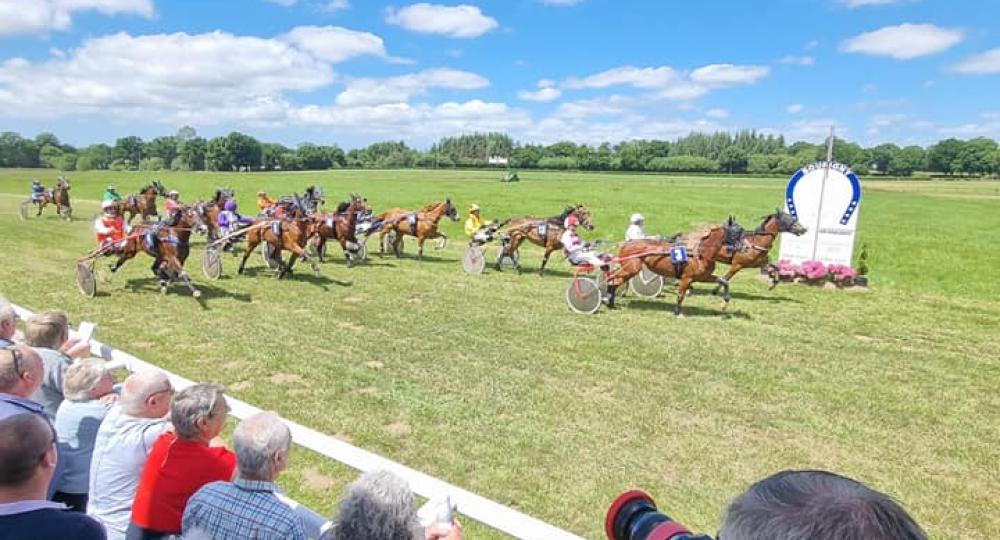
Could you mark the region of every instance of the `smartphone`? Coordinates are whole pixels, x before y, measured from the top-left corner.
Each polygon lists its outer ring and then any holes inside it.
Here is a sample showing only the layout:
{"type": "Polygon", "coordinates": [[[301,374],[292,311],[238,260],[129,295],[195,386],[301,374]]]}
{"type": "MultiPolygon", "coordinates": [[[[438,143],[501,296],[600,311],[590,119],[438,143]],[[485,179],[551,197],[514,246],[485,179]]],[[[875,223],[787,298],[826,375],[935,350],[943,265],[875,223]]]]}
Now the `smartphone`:
{"type": "Polygon", "coordinates": [[[80,341],[81,342],[85,343],[89,342],[97,325],[96,323],[89,322],[81,322],[77,331],[77,335],[80,341]]]}

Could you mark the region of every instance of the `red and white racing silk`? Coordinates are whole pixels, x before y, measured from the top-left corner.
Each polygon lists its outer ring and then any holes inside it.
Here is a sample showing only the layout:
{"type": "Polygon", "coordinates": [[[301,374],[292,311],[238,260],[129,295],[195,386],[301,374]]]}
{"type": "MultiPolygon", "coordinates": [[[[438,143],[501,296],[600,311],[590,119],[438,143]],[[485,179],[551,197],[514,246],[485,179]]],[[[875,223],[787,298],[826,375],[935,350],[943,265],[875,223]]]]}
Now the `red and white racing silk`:
{"type": "Polygon", "coordinates": [[[563,246],[564,252],[567,256],[586,249],[585,244],[578,234],[576,232],[574,228],[566,228],[560,237],[560,240],[563,246]]]}
{"type": "Polygon", "coordinates": [[[169,216],[177,209],[181,206],[181,203],[171,198],[167,198],[164,203],[166,216],[169,216]]]}
{"type": "Polygon", "coordinates": [[[103,247],[105,245],[112,242],[119,242],[123,240],[125,236],[125,224],[122,216],[112,215],[101,215],[94,221],[94,228],[98,244],[103,247]]]}

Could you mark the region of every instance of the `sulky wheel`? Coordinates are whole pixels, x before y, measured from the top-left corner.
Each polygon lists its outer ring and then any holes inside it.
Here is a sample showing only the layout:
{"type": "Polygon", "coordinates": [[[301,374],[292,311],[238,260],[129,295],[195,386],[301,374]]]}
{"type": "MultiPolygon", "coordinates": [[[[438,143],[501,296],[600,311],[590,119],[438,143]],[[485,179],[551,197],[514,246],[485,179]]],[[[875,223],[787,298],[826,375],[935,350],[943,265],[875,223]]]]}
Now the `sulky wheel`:
{"type": "Polygon", "coordinates": [[[486,262],[483,250],[476,246],[468,246],[462,256],[462,266],[466,273],[473,274],[481,274],[485,268],[486,262]]]}
{"type": "Polygon", "coordinates": [[[591,314],[596,313],[599,309],[602,301],[601,292],[597,283],[593,278],[579,276],[573,278],[569,283],[566,289],[566,300],[569,307],[573,312],[584,314],[591,314]]]}

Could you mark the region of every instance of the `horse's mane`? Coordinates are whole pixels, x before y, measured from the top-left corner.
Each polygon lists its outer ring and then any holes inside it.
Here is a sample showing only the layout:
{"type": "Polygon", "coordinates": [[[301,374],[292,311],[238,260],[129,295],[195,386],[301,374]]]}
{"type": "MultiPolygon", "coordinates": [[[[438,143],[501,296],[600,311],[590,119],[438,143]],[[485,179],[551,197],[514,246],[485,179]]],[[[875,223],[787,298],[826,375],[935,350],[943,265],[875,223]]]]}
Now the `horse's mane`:
{"type": "Polygon", "coordinates": [[[436,207],[440,205],[444,204],[444,201],[435,201],[423,207],[418,210],[420,212],[428,212],[432,210],[436,207]]]}

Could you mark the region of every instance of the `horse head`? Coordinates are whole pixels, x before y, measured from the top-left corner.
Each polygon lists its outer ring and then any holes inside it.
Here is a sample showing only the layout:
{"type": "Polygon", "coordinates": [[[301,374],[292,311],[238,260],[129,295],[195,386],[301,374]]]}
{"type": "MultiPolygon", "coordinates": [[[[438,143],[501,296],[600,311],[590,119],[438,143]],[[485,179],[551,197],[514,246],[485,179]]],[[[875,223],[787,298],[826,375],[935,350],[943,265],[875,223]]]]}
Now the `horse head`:
{"type": "Polygon", "coordinates": [[[801,236],[807,232],[807,228],[799,222],[797,218],[785,212],[781,208],[776,208],[776,212],[773,216],[778,222],[779,228],[779,232],[789,232],[797,236],[801,236]]]}
{"type": "Polygon", "coordinates": [[[588,209],[582,204],[576,204],[572,213],[575,214],[581,226],[588,231],[592,231],[594,227],[591,215],[588,209]]]}
{"type": "Polygon", "coordinates": [[[152,182],[153,186],[155,189],[156,193],[160,195],[160,196],[164,196],[168,195],[163,185],[157,180],[153,180],[152,182]]]}
{"type": "Polygon", "coordinates": [[[451,198],[446,198],[444,212],[445,215],[454,222],[459,221],[460,217],[457,209],[450,199],[451,198]]]}

